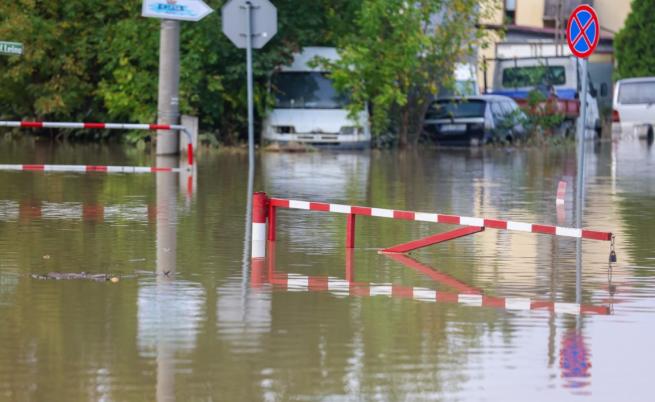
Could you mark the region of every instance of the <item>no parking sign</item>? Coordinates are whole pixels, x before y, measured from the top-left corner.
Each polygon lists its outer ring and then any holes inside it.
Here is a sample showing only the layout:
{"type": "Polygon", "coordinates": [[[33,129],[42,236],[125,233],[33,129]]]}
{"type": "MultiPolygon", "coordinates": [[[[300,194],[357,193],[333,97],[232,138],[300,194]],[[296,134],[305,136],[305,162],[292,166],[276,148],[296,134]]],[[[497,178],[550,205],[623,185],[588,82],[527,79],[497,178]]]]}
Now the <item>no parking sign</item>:
{"type": "Polygon", "coordinates": [[[600,37],[600,25],[598,17],[595,11],[591,6],[584,4],[574,9],[569,18],[567,29],[567,42],[572,53],[580,59],[581,70],[579,75],[582,82],[578,89],[578,94],[580,102],[580,116],[578,120],[577,136],[578,142],[578,165],[576,207],[576,226],[581,229],[583,212],[585,153],[584,144],[587,128],[587,105],[593,95],[588,93],[588,57],[596,50],[600,37]]]}
{"type": "Polygon", "coordinates": [[[600,36],[600,26],[597,14],[593,8],[585,4],[577,7],[572,13],[568,20],[567,35],[567,40],[569,47],[573,54],[579,58],[587,58],[594,52],[598,44],[600,36]]]}

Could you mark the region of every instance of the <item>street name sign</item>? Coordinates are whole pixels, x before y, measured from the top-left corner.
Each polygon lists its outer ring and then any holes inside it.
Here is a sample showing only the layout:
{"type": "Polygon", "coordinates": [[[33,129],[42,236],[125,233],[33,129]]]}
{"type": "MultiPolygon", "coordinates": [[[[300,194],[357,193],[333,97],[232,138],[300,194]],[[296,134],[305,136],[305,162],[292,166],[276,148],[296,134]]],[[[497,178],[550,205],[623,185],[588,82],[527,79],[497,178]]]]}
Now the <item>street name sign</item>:
{"type": "Polygon", "coordinates": [[[248,44],[248,35],[246,23],[247,13],[251,11],[251,23],[252,49],[259,49],[263,47],[274,37],[277,32],[277,8],[268,0],[231,0],[223,6],[222,10],[223,32],[238,48],[246,49],[248,44]]]}
{"type": "Polygon", "coordinates": [[[200,20],[210,14],[213,10],[201,0],[143,0],[142,11],[142,16],[163,19],[190,21],[195,22],[200,20]]]}
{"type": "Polygon", "coordinates": [[[583,59],[589,57],[595,50],[598,44],[600,37],[600,26],[597,14],[593,8],[585,4],[577,7],[572,13],[568,20],[567,35],[567,41],[570,49],[575,56],[583,59]]]}
{"type": "Polygon", "coordinates": [[[21,43],[0,41],[0,54],[9,55],[22,55],[23,51],[23,44],[21,43]]]}

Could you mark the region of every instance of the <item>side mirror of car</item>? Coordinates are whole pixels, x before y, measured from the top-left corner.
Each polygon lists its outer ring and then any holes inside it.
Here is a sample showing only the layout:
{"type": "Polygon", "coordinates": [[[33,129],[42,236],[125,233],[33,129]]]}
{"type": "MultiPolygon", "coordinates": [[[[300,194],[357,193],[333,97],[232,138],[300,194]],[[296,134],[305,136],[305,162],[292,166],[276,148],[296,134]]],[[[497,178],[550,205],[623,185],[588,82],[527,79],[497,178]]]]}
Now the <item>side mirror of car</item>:
{"type": "Polygon", "coordinates": [[[598,92],[594,86],[592,85],[590,85],[589,91],[592,97],[596,98],[598,94],[598,92]]]}

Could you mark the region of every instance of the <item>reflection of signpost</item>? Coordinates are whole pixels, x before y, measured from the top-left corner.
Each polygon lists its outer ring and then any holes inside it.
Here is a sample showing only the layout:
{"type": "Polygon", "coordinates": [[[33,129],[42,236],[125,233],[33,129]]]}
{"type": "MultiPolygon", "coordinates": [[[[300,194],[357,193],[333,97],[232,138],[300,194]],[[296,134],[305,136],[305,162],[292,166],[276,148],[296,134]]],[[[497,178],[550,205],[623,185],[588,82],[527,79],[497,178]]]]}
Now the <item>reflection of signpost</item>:
{"type": "MultiPolygon", "coordinates": [[[[180,32],[179,20],[186,21],[198,21],[214,11],[201,0],[143,0],[142,7],[142,16],[162,19],[161,23],[160,38],[159,80],[158,99],[158,124],[178,125],[179,113],[179,88],[180,66],[180,52],[179,48],[180,32]]],[[[157,155],[177,154],[179,149],[179,136],[172,131],[159,130],[157,138],[157,155]]]]}
{"type": "Polygon", "coordinates": [[[578,229],[582,227],[582,208],[584,193],[584,143],[587,126],[586,125],[588,82],[588,58],[595,50],[600,37],[600,24],[596,13],[593,8],[587,5],[580,5],[570,14],[567,30],[567,41],[570,49],[574,55],[581,59],[582,69],[581,73],[582,79],[582,86],[579,98],[581,103],[580,114],[578,125],[578,166],[576,215],[576,221],[578,229]]]}
{"type": "Polygon", "coordinates": [[[0,54],[7,55],[22,55],[23,53],[23,44],[21,43],[0,41],[0,54]]]}
{"type": "Polygon", "coordinates": [[[247,50],[247,76],[248,98],[248,118],[249,122],[248,135],[249,139],[250,167],[254,170],[254,120],[252,69],[252,48],[258,49],[263,47],[277,32],[277,8],[267,0],[231,0],[222,7],[223,32],[236,46],[247,50]]]}

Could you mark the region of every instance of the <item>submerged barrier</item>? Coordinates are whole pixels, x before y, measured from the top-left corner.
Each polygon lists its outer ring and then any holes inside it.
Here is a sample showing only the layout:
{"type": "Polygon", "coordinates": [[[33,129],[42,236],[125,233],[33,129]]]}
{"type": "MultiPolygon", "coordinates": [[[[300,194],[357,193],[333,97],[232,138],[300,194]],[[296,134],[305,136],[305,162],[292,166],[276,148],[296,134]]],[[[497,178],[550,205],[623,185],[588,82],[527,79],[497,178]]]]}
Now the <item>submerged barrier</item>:
{"type": "Polygon", "coordinates": [[[278,208],[293,209],[347,214],[346,248],[354,248],[355,242],[355,224],[357,215],[403,220],[438,223],[465,226],[460,229],[427,237],[381,250],[384,253],[405,253],[431,245],[481,232],[487,228],[500,230],[504,230],[601,241],[612,241],[614,237],[612,233],[608,232],[502,220],[441,214],[385,209],[318,202],[313,202],[276,198],[269,198],[264,192],[258,192],[253,195],[253,237],[252,258],[265,258],[265,241],[276,241],[276,213],[278,208]]]}
{"type": "Polygon", "coordinates": [[[267,282],[276,288],[294,292],[326,292],[338,297],[348,296],[363,297],[385,296],[393,298],[408,299],[424,302],[458,304],[472,307],[491,308],[510,311],[518,310],[531,311],[548,311],[559,314],[588,315],[608,315],[611,311],[608,306],[558,302],[521,297],[501,297],[485,295],[484,292],[432,267],[423,264],[407,256],[400,254],[388,254],[387,256],[402,265],[428,277],[437,284],[455,289],[455,293],[423,287],[414,287],[391,283],[372,283],[355,281],[351,250],[347,250],[345,279],[328,276],[313,276],[276,272],[274,245],[269,249],[268,267],[265,266],[263,259],[254,260],[251,278],[251,287],[258,288],[267,282]]]}
{"type": "MultiPolygon", "coordinates": [[[[21,128],[30,128],[34,129],[43,128],[80,129],[113,130],[142,130],[151,131],[162,130],[179,131],[188,137],[187,156],[187,160],[190,169],[193,165],[194,159],[193,155],[194,151],[192,138],[190,133],[184,125],[147,124],[102,123],[68,122],[41,122],[19,121],[0,121],[0,127],[21,128]]],[[[172,172],[179,172],[179,169],[171,168],[157,168],[113,166],[53,165],[31,165],[0,165],[0,170],[21,170],[44,171],[69,172],[96,172],[119,173],[149,173],[172,172]]]]}

